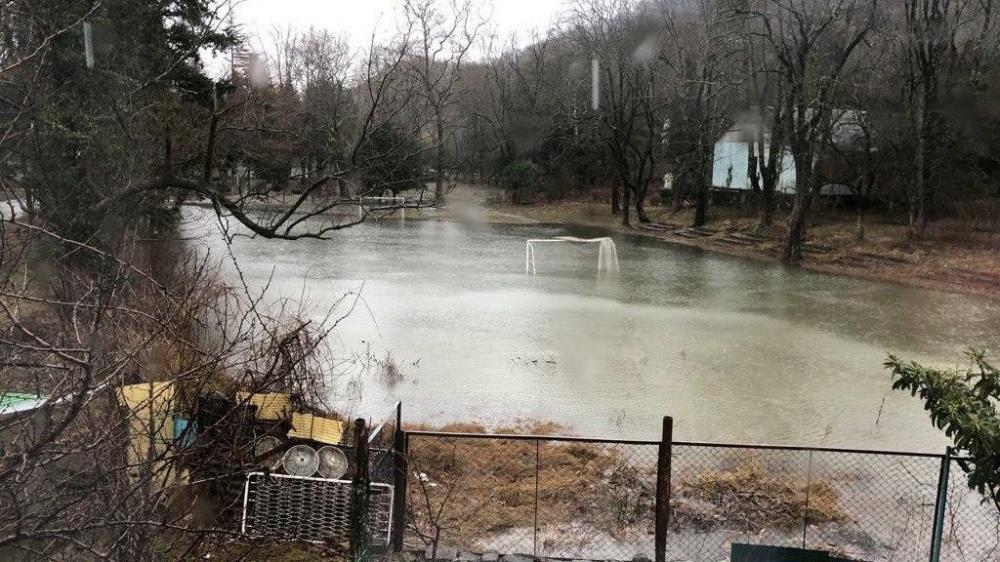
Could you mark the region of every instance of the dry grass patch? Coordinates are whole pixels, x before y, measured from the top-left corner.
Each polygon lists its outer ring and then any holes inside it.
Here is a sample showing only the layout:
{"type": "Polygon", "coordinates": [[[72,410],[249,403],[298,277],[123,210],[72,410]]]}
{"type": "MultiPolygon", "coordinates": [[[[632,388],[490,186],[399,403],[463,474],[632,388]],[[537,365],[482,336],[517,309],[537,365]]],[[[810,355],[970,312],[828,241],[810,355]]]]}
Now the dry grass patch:
{"type": "MultiPolygon", "coordinates": [[[[473,545],[477,540],[534,525],[536,492],[540,516],[547,525],[581,522],[598,526],[613,535],[637,524],[645,524],[653,504],[655,467],[648,458],[638,459],[627,449],[599,444],[508,439],[447,439],[414,437],[410,444],[411,483],[408,488],[408,506],[414,530],[428,542],[438,533],[447,544],[473,545]]],[[[550,422],[498,428],[498,433],[529,433],[535,435],[559,432],[564,428],[550,422]]],[[[441,429],[448,431],[482,432],[483,428],[474,424],[452,424],[441,429]]]]}
{"type": "MultiPolygon", "coordinates": [[[[436,438],[413,436],[410,445],[410,482],[407,499],[411,528],[428,544],[436,541],[471,549],[493,537],[529,533],[534,523],[537,493],[539,524],[550,529],[595,529],[611,537],[641,536],[653,531],[656,472],[656,447],[609,444],[488,438],[436,438]]],[[[759,455],[729,456],[699,470],[675,471],[671,521],[675,529],[705,531],[728,529],[757,532],[764,529],[785,529],[799,527],[806,517],[810,524],[847,520],[837,490],[827,481],[815,480],[806,488],[804,474],[765,462],[759,455]]],[[[548,423],[499,428],[498,432],[539,434],[559,432],[564,428],[548,423]]],[[[452,424],[441,429],[448,431],[480,433],[485,429],[477,424],[452,424]]]]}
{"type": "Polygon", "coordinates": [[[803,474],[768,466],[759,455],[741,455],[731,460],[724,468],[708,468],[687,473],[681,477],[672,506],[672,522],[677,527],[711,530],[719,528],[733,528],[743,531],[758,532],[767,528],[789,528],[801,525],[805,519],[812,524],[847,520],[840,503],[840,495],[829,481],[815,480],[806,486],[803,474]]]}

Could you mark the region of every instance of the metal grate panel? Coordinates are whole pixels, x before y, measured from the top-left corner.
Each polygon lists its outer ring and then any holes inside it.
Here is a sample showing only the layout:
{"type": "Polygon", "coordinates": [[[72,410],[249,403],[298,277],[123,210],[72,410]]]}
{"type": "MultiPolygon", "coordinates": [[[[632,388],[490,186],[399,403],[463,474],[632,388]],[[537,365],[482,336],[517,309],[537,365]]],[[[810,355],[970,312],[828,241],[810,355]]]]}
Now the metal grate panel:
{"type": "MultiPolygon", "coordinates": [[[[247,535],[272,538],[314,541],[348,541],[350,535],[351,481],[251,472],[246,476],[241,532],[247,535]]],[[[387,546],[390,541],[393,501],[393,485],[372,482],[369,521],[372,542],[377,546],[387,546]]]]}

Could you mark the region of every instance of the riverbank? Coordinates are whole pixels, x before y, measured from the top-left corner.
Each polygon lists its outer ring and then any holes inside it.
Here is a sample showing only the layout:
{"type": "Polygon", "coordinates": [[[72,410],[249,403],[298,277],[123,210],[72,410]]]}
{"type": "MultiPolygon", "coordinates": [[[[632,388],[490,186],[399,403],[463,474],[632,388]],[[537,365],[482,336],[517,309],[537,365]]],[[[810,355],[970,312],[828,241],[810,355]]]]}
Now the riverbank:
{"type": "MultiPolygon", "coordinates": [[[[859,241],[857,217],[854,213],[816,212],[811,218],[809,234],[801,267],[820,272],[918,287],[1000,298],[1000,232],[994,226],[948,220],[933,223],[922,241],[907,243],[905,225],[889,223],[874,217],[863,222],[863,236],[859,241]]],[[[518,205],[498,201],[488,189],[459,185],[449,196],[449,206],[440,210],[410,212],[406,218],[444,218],[508,224],[576,224],[601,227],[719,253],[767,261],[779,261],[784,237],[783,217],[780,211],[773,227],[761,229],[751,211],[726,208],[711,209],[708,225],[699,229],[691,228],[693,210],[687,209],[675,213],[661,206],[647,207],[652,223],[640,224],[634,217],[631,229],[621,226],[620,217],[612,216],[606,202],[577,200],[518,205]]]]}

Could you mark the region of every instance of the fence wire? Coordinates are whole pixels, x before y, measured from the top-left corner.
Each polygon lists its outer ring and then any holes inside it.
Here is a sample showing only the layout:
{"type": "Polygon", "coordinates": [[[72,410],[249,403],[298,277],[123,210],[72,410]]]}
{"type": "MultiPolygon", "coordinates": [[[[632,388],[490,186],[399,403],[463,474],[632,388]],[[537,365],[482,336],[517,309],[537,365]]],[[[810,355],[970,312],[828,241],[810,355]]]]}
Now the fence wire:
{"type": "Polygon", "coordinates": [[[499,552],[563,558],[631,559],[636,556],[653,556],[653,511],[655,492],[657,446],[607,442],[587,443],[539,438],[526,439],[433,437],[413,435],[408,446],[411,478],[407,488],[408,526],[407,545],[412,548],[435,548],[440,552],[499,552]]]}
{"type": "MultiPolygon", "coordinates": [[[[552,558],[606,560],[654,559],[657,443],[575,440],[537,436],[518,438],[416,434],[409,439],[409,466],[407,547],[434,550],[440,559],[493,551],[503,554],[523,554],[552,558]]],[[[715,562],[728,559],[733,543],[821,549],[843,559],[876,562],[929,560],[942,456],[828,450],[675,443],[672,449],[670,520],[665,559],[674,561],[715,562]]],[[[1000,516],[995,505],[967,487],[965,476],[955,463],[949,481],[940,561],[1000,561],[1000,516]]]]}
{"type": "Polygon", "coordinates": [[[950,560],[983,562],[1000,560],[1000,510],[995,502],[985,501],[982,495],[968,488],[966,475],[961,469],[957,461],[952,461],[944,520],[942,539],[942,560],[950,560]]]}
{"type": "Polygon", "coordinates": [[[819,451],[676,445],[673,449],[673,495],[668,560],[718,560],[727,557],[733,543],[796,547],[823,550],[854,560],[922,560],[928,558],[940,459],[929,457],[819,451]]]}

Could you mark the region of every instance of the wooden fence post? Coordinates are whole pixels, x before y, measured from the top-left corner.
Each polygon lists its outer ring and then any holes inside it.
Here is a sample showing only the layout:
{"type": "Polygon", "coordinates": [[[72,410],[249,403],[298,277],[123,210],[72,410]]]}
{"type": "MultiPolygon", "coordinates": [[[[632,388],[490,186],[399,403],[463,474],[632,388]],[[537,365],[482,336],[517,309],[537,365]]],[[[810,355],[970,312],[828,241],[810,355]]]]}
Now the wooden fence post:
{"type": "Polygon", "coordinates": [[[673,434],[673,418],[665,415],[662,422],[662,429],[661,440],[658,447],[655,507],[655,562],[666,562],[666,547],[669,522],[670,508],[669,504],[671,491],[671,467],[673,434]]]}
{"type": "Polygon", "coordinates": [[[350,530],[350,557],[353,562],[359,562],[368,558],[370,546],[368,523],[369,510],[370,482],[368,451],[368,429],[364,419],[359,418],[355,420],[353,436],[354,440],[354,472],[351,491],[350,530]]]}

